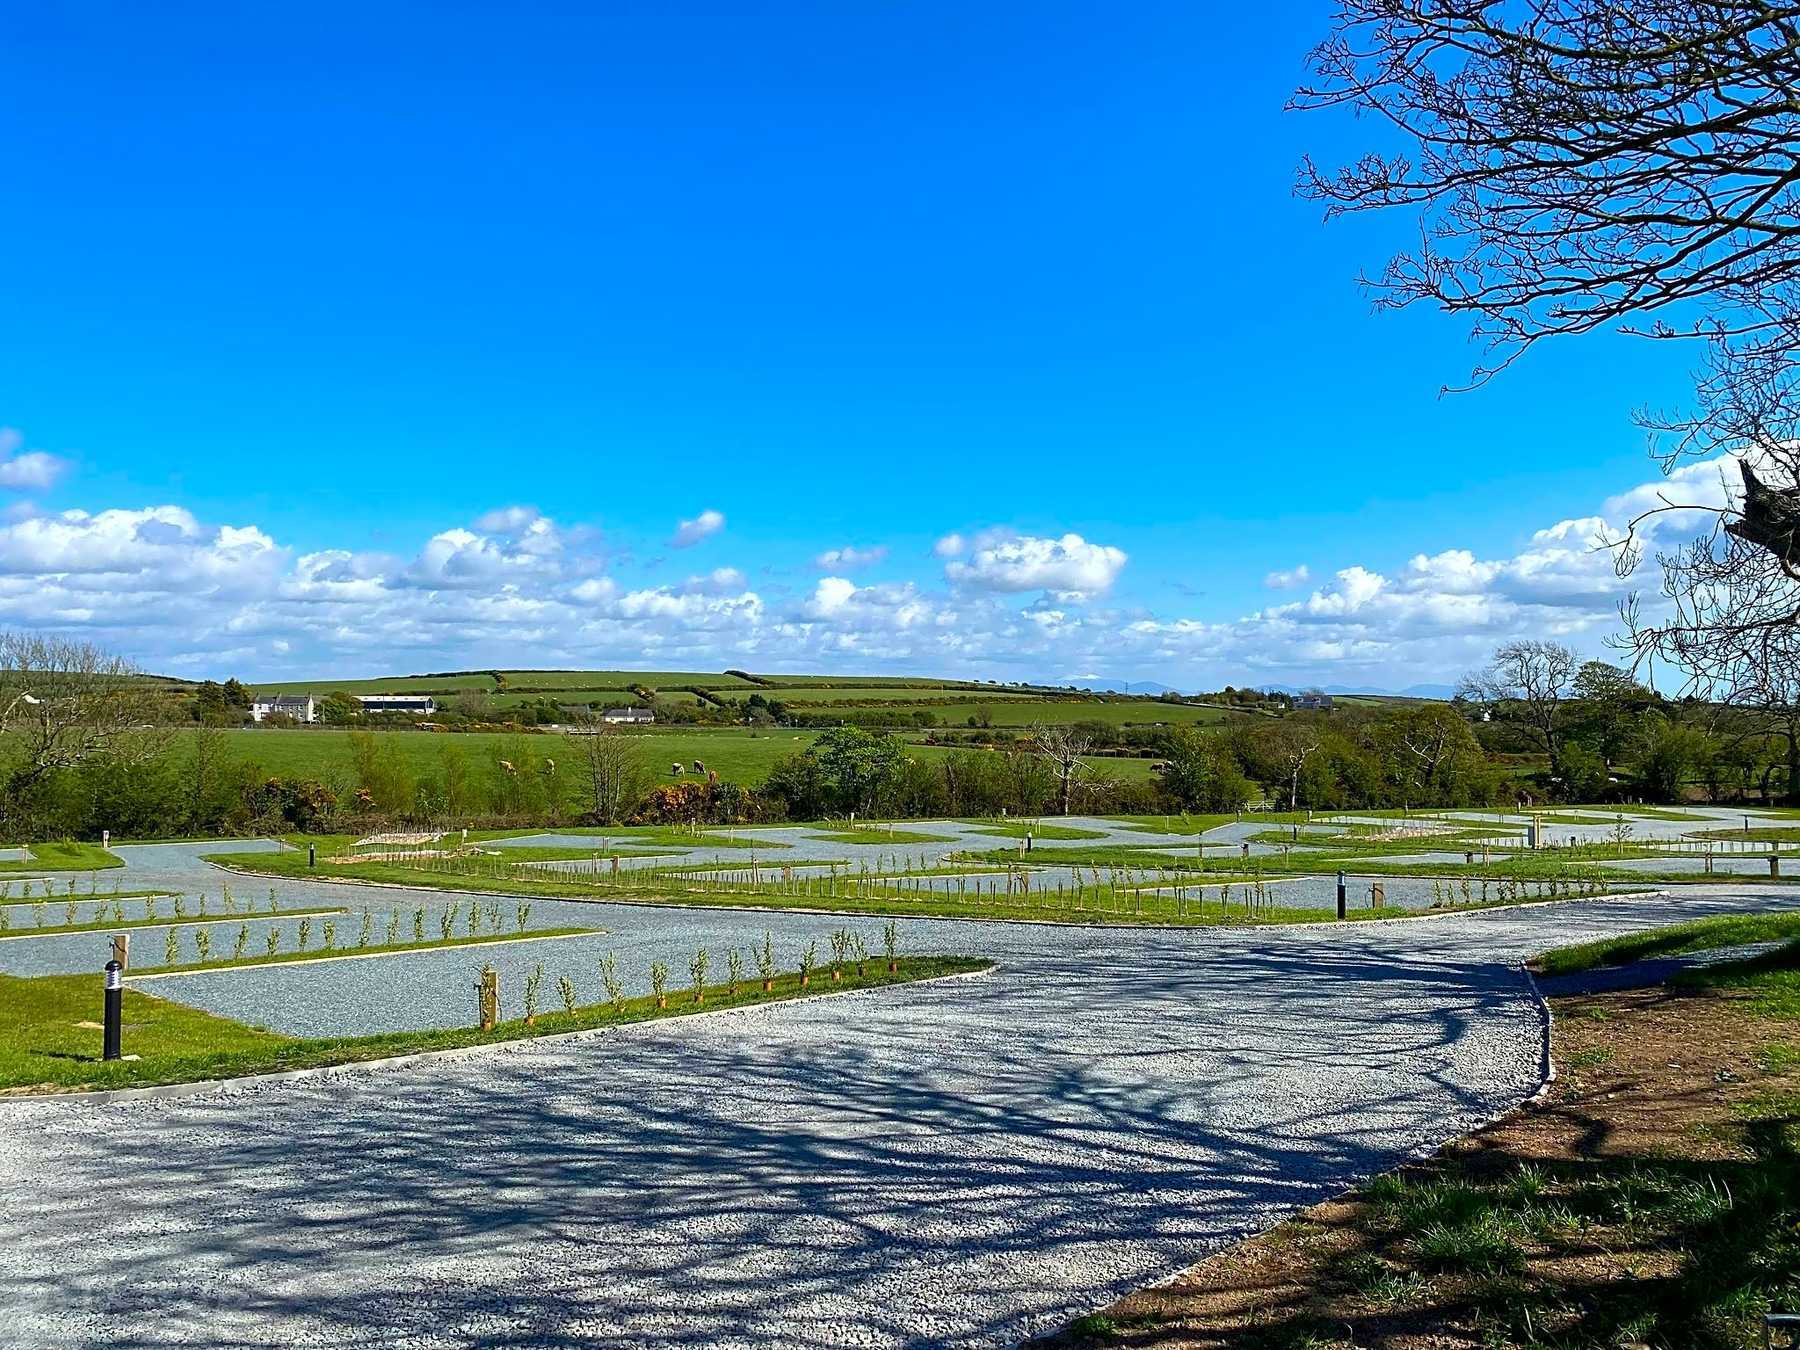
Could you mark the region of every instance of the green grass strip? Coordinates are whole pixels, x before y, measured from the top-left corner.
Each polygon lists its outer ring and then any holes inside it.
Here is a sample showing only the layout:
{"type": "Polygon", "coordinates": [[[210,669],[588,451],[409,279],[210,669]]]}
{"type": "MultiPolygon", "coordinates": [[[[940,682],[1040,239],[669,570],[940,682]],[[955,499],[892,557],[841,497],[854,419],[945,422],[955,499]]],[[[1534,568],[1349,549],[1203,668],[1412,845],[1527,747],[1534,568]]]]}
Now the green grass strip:
{"type": "Polygon", "coordinates": [[[351,912],[346,908],[334,907],[267,912],[196,916],[192,915],[129,919],[119,922],[107,920],[96,923],[83,923],[14,929],[0,929],[0,941],[96,932],[112,932],[153,928],[173,928],[256,922],[274,922],[287,918],[333,917],[351,912]]]}
{"type": "Polygon", "coordinates": [[[1800,937],[1800,913],[1732,915],[1710,917],[1653,930],[1554,949],[1540,955],[1531,963],[1534,970],[1546,975],[1565,975],[1602,967],[1623,965],[1650,958],[1675,956],[1760,942],[1779,941],[1800,937]]]}
{"type": "MultiPolygon", "coordinates": [[[[991,968],[990,961],[959,957],[914,956],[900,958],[897,973],[888,974],[885,958],[873,957],[860,977],[852,967],[834,984],[828,970],[815,970],[806,989],[795,972],[775,976],[773,991],[764,993],[760,979],[747,980],[733,993],[724,985],[708,985],[703,1003],[695,1003],[692,987],[670,991],[662,1009],[651,996],[623,1000],[617,1008],[605,1003],[539,1014],[533,1025],[514,1017],[487,1033],[475,1027],[339,1038],[293,1038],[217,1016],[129,987],[124,991],[124,1050],[142,1057],[135,1062],[101,1061],[101,986],[93,976],[0,977],[0,1091],[11,1094],[65,1089],[96,1090],[191,1082],[345,1064],[400,1055],[506,1043],[548,1035],[626,1025],[705,1011],[751,1007],[848,990],[875,989],[991,968]]],[[[501,994],[516,1009],[519,990],[505,987],[501,994]]]]}

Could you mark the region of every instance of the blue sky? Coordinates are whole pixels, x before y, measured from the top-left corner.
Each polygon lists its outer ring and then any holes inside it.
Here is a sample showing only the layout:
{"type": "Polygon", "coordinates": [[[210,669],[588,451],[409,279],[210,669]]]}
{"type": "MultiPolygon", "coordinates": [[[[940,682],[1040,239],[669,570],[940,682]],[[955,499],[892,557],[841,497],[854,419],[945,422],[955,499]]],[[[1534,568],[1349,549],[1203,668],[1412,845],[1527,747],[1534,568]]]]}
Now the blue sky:
{"type": "Polygon", "coordinates": [[[1299,2],[1248,15],[1149,3],[1048,5],[49,7],[14,12],[0,57],[5,321],[0,327],[0,484],[15,488],[0,545],[0,622],[81,631],[158,669],[259,676],[513,664],[908,670],[997,677],[1406,684],[1449,678],[1504,635],[1547,631],[1596,648],[1620,590],[1577,530],[1533,538],[1657,477],[1629,411],[1681,397],[1688,354],[1606,334],[1540,351],[1480,392],[1439,397],[1477,358],[1458,326],[1434,314],[1375,315],[1354,281],[1408,239],[1402,217],[1331,223],[1290,192],[1301,153],[1339,160],[1367,145],[1368,124],[1281,111],[1328,10],[1299,2]],[[724,521],[687,548],[669,541],[708,511],[724,521]]]}

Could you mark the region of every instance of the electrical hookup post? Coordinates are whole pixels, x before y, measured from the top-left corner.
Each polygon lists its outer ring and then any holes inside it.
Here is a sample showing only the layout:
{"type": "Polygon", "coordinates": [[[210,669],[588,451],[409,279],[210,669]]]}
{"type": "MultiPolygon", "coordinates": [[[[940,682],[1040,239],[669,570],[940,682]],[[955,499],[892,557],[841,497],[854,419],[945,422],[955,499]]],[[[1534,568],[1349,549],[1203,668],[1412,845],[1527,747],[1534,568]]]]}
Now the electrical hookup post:
{"type": "Polygon", "coordinates": [[[1344,920],[1347,916],[1347,876],[1345,871],[1340,870],[1337,874],[1337,891],[1336,896],[1338,921],[1344,920]]]}
{"type": "Polygon", "coordinates": [[[103,1061],[116,1061],[121,1059],[122,1000],[122,963],[116,958],[108,961],[105,967],[103,1030],[103,1061]]]}

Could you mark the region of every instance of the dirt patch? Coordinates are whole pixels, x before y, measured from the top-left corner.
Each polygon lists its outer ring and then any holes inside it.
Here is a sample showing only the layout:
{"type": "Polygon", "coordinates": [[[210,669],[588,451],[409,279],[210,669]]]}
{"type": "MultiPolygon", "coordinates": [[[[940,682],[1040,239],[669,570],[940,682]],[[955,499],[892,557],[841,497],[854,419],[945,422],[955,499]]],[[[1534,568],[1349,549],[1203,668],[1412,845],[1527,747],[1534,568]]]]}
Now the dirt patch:
{"type": "Polygon", "coordinates": [[[1800,1026],[1751,1013],[1742,994],[1656,988],[1553,999],[1556,1080],[1543,1100],[1449,1146],[1436,1156],[1306,1212],[1185,1272],[1167,1284],[1135,1292],[1045,1344],[1211,1347],[1358,1347],[1365,1350],[1441,1350],[1512,1345],[1718,1347],[1761,1345],[1761,1312],[1800,1303],[1800,1026]]]}

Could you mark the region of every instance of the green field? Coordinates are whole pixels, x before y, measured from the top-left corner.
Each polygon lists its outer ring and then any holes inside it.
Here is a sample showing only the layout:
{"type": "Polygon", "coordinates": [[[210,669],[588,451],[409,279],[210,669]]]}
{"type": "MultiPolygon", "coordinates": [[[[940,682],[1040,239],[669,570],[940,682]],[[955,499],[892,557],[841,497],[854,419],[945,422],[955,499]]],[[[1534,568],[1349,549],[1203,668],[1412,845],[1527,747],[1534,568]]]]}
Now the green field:
{"type": "MultiPolygon", "coordinates": [[[[749,784],[760,783],[778,758],[804,749],[814,741],[815,732],[779,730],[755,734],[738,729],[629,732],[642,740],[646,768],[653,778],[673,782],[670,766],[678,761],[688,770],[696,758],[728,780],[749,784]]],[[[245,729],[227,732],[232,755],[259,764],[267,773],[282,777],[323,777],[331,773],[351,771],[352,759],[348,733],[333,730],[245,729]]],[[[481,732],[444,734],[416,731],[388,731],[371,733],[398,748],[415,772],[438,767],[446,752],[462,754],[473,770],[505,756],[519,742],[522,734],[481,732]]],[[[525,736],[534,751],[573,763],[577,750],[565,736],[550,734],[525,736]]]]}
{"type": "Polygon", "coordinates": [[[258,693],[325,693],[341,691],[353,694],[396,693],[454,693],[462,690],[559,693],[576,690],[623,691],[639,684],[651,688],[682,686],[750,691],[757,687],[737,677],[715,672],[622,671],[539,671],[515,670],[499,672],[505,683],[497,682],[492,671],[464,672],[355,679],[326,678],[256,684],[258,693]]]}
{"type": "MultiPolygon", "coordinates": [[[[679,762],[690,775],[696,759],[726,780],[749,785],[761,784],[779,758],[805,750],[818,737],[815,731],[778,728],[762,731],[739,728],[671,728],[623,733],[641,739],[646,770],[655,781],[676,781],[670,766],[679,762]]],[[[226,731],[231,756],[254,763],[271,776],[324,778],[353,768],[349,734],[338,730],[257,728],[226,731]]],[[[569,738],[556,734],[470,732],[382,731],[371,733],[399,750],[415,773],[439,767],[446,752],[461,754],[473,771],[509,754],[523,736],[535,752],[572,763],[578,751],[569,738]]],[[[1139,758],[1095,757],[1088,762],[1098,774],[1122,781],[1146,781],[1155,761],[1139,758]]],[[[952,751],[946,748],[912,743],[906,752],[928,762],[952,751]]]]}
{"type": "Polygon", "coordinates": [[[835,685],[827,687],[787,687],[758,690],[749,686],[721,692],[721,696],[741,701],[751,693],[760,692],[767,698],[787,704],[818,704],[841,703],[861,705],[901,702],[926,705],[935,699],[963,703],[986,702],[1042,702],[1041,696],[1024,691],[1008,691],[991,695],[972,695],[968,689],[944,686],[835,685]]]}
{"type": "Polygon", "coordinates": [[[653,690],[660,701],[679,703],[702,701],[697,689],[726,702],[743,702],[756,693],[826,717],[838,710],[875,709],[902,715],[927,714],[940,725],[967,725],[972,718],[997,727],[1022,728],[1037,722],[1063,724],[1090,720],[1113,726],[1172,724],[1215,724],[1243,714],[1218,707],[1165,702],[1155,698],[1075,693],[1051,688],[993,685],[941,679],[858,676],[758,676],[754,681],[718,672],[558,670],[459,671],[455,672],[360,679],[321,679],[275,682],[256,686],[263,693],[435,694],[447,700],[466,692],[487,694],[487,706],[497,713],[545,697],[572,704],[611,704],[632,701],[629,691],[639,686],[653,690]]]}

